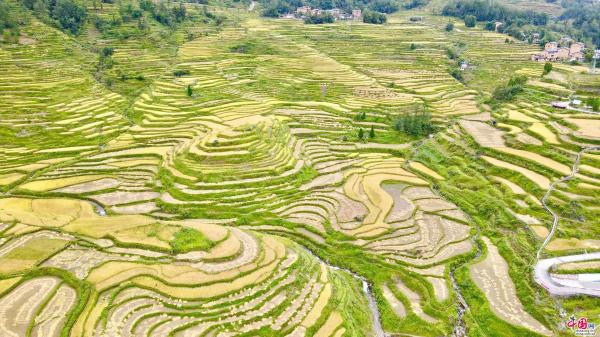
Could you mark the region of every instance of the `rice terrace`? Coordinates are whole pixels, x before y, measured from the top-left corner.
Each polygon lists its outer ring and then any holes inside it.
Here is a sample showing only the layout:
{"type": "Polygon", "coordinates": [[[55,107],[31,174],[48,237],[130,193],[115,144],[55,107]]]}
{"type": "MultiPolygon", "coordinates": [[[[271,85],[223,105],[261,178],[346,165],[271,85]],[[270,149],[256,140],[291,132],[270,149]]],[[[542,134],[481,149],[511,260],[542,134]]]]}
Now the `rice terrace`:
{"type": "Polygon", "coordinates": [[[600,63],[600,2],[593,0],[53,0],[0,0],[0,337],[275,337],[600,336],[600,63]]]}

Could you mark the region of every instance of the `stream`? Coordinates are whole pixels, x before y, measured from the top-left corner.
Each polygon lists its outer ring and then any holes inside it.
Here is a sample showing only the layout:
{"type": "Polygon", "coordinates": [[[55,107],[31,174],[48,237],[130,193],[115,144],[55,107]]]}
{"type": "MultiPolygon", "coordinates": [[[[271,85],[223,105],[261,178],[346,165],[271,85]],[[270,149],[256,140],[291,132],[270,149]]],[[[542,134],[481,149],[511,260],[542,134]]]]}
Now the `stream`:
{"type": "MultiPolygon", "coordinates": [[[[463,296],[460,287],[459,287],[454,275],[455,270],[463,266],[465,264],[460,264],[462,265],[457,266],[450,270],[449,275],[452,285],[452,287],[455,292],[457,296],[458,301],[457,306],[457,317],[451,336],[454,337],[468,337],[467,328],[463,318],[466,311],[470,310],[470,309],[463,296]]],[[[477,227],[477,231],[475,235],[471,238],[473,245],[477,248],[477,252],[475,256],[472,260],[476,260],[480,256],[482,252],[481,248],[476,240],[480,233],[480,227],[476,225],[477,227]]],[[[475,224],[475,222],[471,220],[471,222],[475,224]]],[[[470,218],[468,214],[466,216],[470,218]]]]}
{"type": "MultiPolygon", "coordinates": [[[[457,316],[451,335],[451,337],[468,337],[468,333],[466,325],[463,318],[466,311],[470,310],[470,309],[463,296],[460,288],[455,278],[454,271],[468,262],[462,264],[457,266],[450,270],[449,275],[452,285],[452,287],[457,296],[458,302],[456,306],[457,316]]],[[[475,256],[472,260],[476,260],[481,254],[482,250],[476,240],[480,233],[480,227],[473,221],[469,215],[465,213],[470,222],[476,226],[477,230],[476,234],[471,239],[473,245],[477,248],[477,252],[475,256]]],[[[418,142],[413,150],[407,158],[412,158],[429,139],[418,142]]],[[[432,189],[435,194],[442,197],[438,190],[432,189]]],[[[408,164],[409,160],[406,161],[408,164]]]]}
{"type": "Polygon", "coordinates": [[[305,247],[306,251],[315,258],[326,265],[331,269],[345,272],[349,274],[354,278],[360,281],[362,285],[362,289],[368,301],[368,305],[373,317],[373,330],[375,337],[389,337],[390,335],[385,332],[381,326],[380,315],[375,298],[372,292],[371,286],[364,277],[357,274],[350,270],[337,266],[331,264],[323,260],[309,249],[305,247]]]}

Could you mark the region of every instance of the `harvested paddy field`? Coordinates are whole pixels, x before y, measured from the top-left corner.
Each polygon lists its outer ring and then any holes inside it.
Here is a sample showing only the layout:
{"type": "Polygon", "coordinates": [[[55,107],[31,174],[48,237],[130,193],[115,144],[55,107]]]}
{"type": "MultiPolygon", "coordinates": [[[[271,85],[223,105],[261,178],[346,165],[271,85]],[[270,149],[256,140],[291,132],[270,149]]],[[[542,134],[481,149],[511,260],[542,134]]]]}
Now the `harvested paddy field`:
{"type": "MultiPolygon", "coordinates": [[[[475,336],[563,336],[559,307],[576,308],[580,314],[593,314],[597,300],[552,298],[529,277],[536,250],[553,234],[541,254],[559,254],[582,250],[598,250],[600,153],[590,148],[597,143],[597,116],[553,109],[548,102],[571,90],[567,74],[554,83],[539,81],[540,66],[528,60],[537,47],[521,42],[505,43],[505,35],[459,25],[454,32],[444,30],[448,20],[423,9],[395,12],[384,26],[349,20],[323,25],[260,17],[242,1],[230,5],[181,3],[189,17],[170,26],[155,20],[148,10],[141,10],[145,35],[126,34],[139,26],[136,20],[122,21],[117,31],[100,32],[101,24],[127,11],[126,5],[103,2],[100,9],[90,2],[88,8],[99,23],[87,22],[83,33],[68,35],[28,13],[19,44],[0,43],[0,293],[0,336],[152,337],[243,336],[351,337],[395,335],[446,336],[464,328],[475,336]],[[516,73],[536,76],[513,101],[487,104],[494,87],[516,73]],[[466,70],[464,80],[453,78],[449,49],[458,49],[474,68],[466,70]],[[427,115],[428,131],[416,135],[402,129],[402,117],[427,115]],[[552,219],[544,205],[559,212],[558,231],[551,235],[552,219]]],[[[560,267],[565,271],[597,267],[595,262],[560,267]]],[[[558,74],[574,71],[557,67],[558,74]]]]}

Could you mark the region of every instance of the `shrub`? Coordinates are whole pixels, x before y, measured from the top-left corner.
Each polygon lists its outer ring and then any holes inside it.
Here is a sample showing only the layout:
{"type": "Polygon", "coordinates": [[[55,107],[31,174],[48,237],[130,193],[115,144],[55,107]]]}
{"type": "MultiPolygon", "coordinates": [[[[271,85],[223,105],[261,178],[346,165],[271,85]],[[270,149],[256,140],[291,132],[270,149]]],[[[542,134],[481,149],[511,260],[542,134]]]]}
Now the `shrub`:
{"type": "Polygon", "coordinates": [[[527,80],[527,77],[523,75],[512,77],[509,81],[507,85],[496,88],[493,93],[493,98],[499,101],[508,101],[512,99],[519,93],[523,91],[523,87],[527,80]]]}
{"type": "Polygon", "coordinates": [[[179,69],[174,71],[173,72],[174,76],[179,77],[190,74],[190,71],[186,69],[187,70],[179,69]]]}
{"type": "Polygon", "coordinates": [[[460,57],[460,51],[458,48],[454,47],[448,47],[446,51],[447,51],[447,55],[449,59],[454,60],[458,60],[460,57]]]}
{"type": "Polygon", "coordinates": [[[193,91],[191,85],[188,85],[187,88],[187,94],[190,98],[193,95],[193,91]]]}
{"type": "Polygon", "coordinates": [[[204,234],[197,230],[190,228],[183,228],[175,233],[173,239],[170,243],[173,253],[183,253],[195,250],[208,250],[214,246],[214,243],[204,236],[204,234]]]}
{"type": "Polygon", "coordinates": [[[476,23],[477,23],[477,19],[475,16],[471,15],[466,15],[464,19],[465,25],[467,27],[475,27],[476,23]]]}
{"type": "Polygon", "coordinates": [[[484,28],[486,29],[484,30],[490,31],[494,31],[496,30],[496,26],[495,22],[491,21],[490,21],[486,23],[484,28]]]}
{"type": "Polygon", "coordinates": [[[453,31],[454,27],[454,24],[452,22],[448,22],[445,28],[446,31],[449,32],[453,31]]]}
{"type": "Polygon", "coordinates": [[[600,97],[590,97],[586,99],[586,104],[587,104],[592,107],[593,110],[596,111],[600,111],[600,97]]]}
{"type": "Polygon", "coordinates": [[[464,79],[462,75],[462,73],[460,69],[456,68],[452,68],[450,72],[451,76],[455,78],[457,80],[462,82],[464,79]]]}
{"type": "Polygon", "coordinates": [[[108,57],[113,55],[114,53],[114,48],[112,47],[103,47],[100,53],[101,57],[108,57]]]}
{"type": "Polygon", "coordinates": [[[545,64],[543,70],[543,75],[545,75],[551,72],[553,68],[553,64],[549,62],[548,62],[546,63],[545,64]]]}

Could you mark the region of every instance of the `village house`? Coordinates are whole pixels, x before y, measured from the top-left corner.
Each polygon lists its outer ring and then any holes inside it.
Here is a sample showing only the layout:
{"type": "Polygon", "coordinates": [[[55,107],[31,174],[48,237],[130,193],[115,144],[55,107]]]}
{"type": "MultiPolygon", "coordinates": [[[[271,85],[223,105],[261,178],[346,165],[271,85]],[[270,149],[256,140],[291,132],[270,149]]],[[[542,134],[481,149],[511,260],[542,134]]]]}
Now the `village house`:
{"type": "Polygon", "coordinates": [[[555,101],[554,101],[551,103],[552,107],[553,107],[561,109],[567,109],[569,106],[569,102],[555,101]]]}
{"type": "Polygon", "coordinates": [[[335,19],[339,19],[341,14],[342,14],[339,8],[334,8],[330,10],[325,11],[334,17],[335,19]]]}
{"type": "MultiPolygon", "coordinates": [[[[301,18],[305,18],[311,16],[318,16],[323,14],[327,14],[331,15],[334,19],[338,20],[357,19],[361,17],[362,13],[360,9],[356,9],[352,11],[352,14],[344,13],[341,9],[337,8],[326,10],[321,9],[317,8],[312,8],[309,6],[303,6],[297,8],[294,15],[291,17],[301,18]]],[[[292,18],[288,15],[283,15],[282,18],[292,18]]]]}
{"type": "Polygon", "coordinates": [[[584,57],[583,52],[585,48],[584,44],[579,42],[572,42],[569,48],[565,47],[559,47],[559,45],[556,41],[545,43],[544,51],[538,54],[532,55],[532,61],[547,62],[572,61],[583,61],[584,57]]]}
{"type": "Polygon", "coordinates": [[[299,7],[296,9],[296,13],[300,15],[309,15],[313,12],[311,12],[311,7],[309,6],[301,6],[303,7],[299,7]]]}

